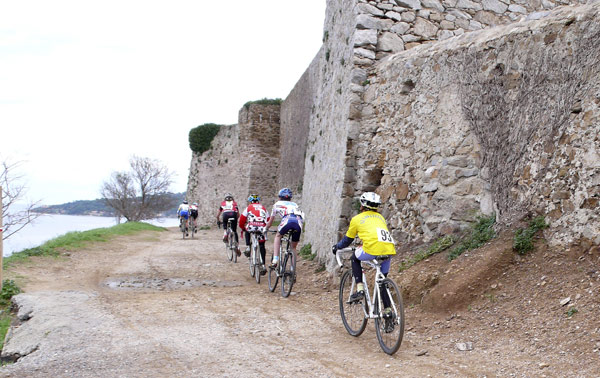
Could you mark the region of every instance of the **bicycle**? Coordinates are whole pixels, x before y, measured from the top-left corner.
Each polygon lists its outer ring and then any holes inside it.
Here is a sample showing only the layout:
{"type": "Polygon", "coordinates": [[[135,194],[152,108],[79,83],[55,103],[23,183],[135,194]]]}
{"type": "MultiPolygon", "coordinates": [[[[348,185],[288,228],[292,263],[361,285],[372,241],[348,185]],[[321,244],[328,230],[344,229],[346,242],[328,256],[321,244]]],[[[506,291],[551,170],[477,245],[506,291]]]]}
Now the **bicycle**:
{"type": "Polygon", "coordinates": [[[351,302],[350,298],[356,291],[356,284],[353,278],[351,269],[342,269],[344,266],[341,255],[348,252],[354,253],[354,247],[337,250],[336,258],[342,272],[343,271],[339,289],[339,305],[341,318],[345,328],[350,335],[357,337],[361,335],[366,327],[368,319],[374,319],[376,332],[379,343],[383,351],[392,356],[399,348],[403,338],[405,318],[402,297],[397,284],[390,278],[386,278],[381,272],[381,263],[391,256],[382,256],[370,261],[362,261],[362,276],[365,287],[364,291],[365,295],[362,299],[351,302]],[[364,265],[375,269],[372,297],[369,293],[367,278],[365,272],[364,265]],[[381,289],[384,289],[389,298],[389,306],[384,306],[381,289]]]}
{"type": "Polygon", "coordinates": [[[190,228],[191,230],[191,238],[193,239],[195,234],[196,234],[198,230],[197,229],[197,224],[195,219],[193,218],[191,218],[191,222],[192,224],[190,228]]]}
{"type": "Polygon", "coordinates": [[[259,241],[261,236],[265,233],[265,226],[256,226],[253,230],[249,231],[250,235],[251,243],[251,253],[249,259],[249,267],[251,276],[254,277],[257,283],[260,284],[261,268],[264,264],[264,262],[260,253],[259,241]]]}
{"type": "Polygon", "coordinates": [[[227,224],[227,229],[226,233],[227,237],[227,242],[225,247],[227,256],[229,261],[237,262],[237,250],[238,244],[235,240],[235,233],[232,228],[232,223],[236,220],[233,218],[229,218],[227,224]]]}
{"type": "Polygon", "coordinates": [[[280,247],[279,260],[278,266],[274,268],[270,266],[268,275],[269,291],[274,292],[278,282],[279,278],[281,278],[281,295],[284,297],[288,297],[296,280],[296,259],[291,249],[292,237],[294,230],[290,230],[289,232],[282,236],[280,247]]]}
{"type": "Polygon", "coordinates": [[[184,224],[184,219],[185,218],[181,217],[179,226],[180,230],[182,233],[182,238],[185,239],[188,234],[188,220],[185,220],[185,227],[184,224]]]}

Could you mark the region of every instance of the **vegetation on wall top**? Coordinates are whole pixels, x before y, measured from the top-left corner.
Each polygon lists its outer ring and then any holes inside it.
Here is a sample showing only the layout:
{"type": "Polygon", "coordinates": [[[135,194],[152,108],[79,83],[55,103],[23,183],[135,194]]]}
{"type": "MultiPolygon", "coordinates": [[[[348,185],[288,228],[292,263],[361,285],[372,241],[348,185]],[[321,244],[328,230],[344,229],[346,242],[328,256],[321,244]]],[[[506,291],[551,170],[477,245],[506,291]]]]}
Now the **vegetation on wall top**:
{"type": "Polygon", "coordinates": [[[280,98],[270,99],[264,98],[263,99],[254,101],[249,101],[244,104],[244,108],[248,109],[250,105],[258,104],[259,105],[280,105],[284,101],[280,98]]]}
{"type": "Polygon", "coordinates": [[[190,130],[189,135],[189,144],[192,151],[200,154],[210,149],[212,141],[219,131],[222,125],[218,125],[213,123],[207,123],[196,127],[190,130]]]}

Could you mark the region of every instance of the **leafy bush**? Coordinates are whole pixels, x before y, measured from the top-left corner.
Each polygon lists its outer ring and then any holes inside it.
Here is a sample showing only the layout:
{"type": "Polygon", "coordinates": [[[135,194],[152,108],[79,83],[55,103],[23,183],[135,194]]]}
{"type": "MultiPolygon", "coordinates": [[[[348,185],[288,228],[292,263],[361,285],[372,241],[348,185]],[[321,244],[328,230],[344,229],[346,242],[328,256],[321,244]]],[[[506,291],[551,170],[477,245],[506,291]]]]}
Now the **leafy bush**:
{"type": "Polygon", "coordinates": [[[311,243],[308,243],[303,245],[299,252],[299,255],[305,259],[310,260],[312,261],[316,256],[316,255],[312,253],[312,247],[311,243]]]}
{"type": "Polygon", "coordinates": [[[495,214],[488,217],[478,217],[477,222],[473,227],[469,236],[460,242],[461,243],[450,252],[448,258],[451,262],[453,260],[466,251],[475,249],[483,245],[496,236],[493,226],[495,223],[495,214]]]}
{"type": "Polygon", "coordinates": [[[280,105],[284,101],[280,98],[276,98],[274,99],[262,98],[264,99],[253,101],[249,101],[244,104],[244,108],[248,109],[250,106],[255,104],[260,105],[280,105]]]}
{"type": "Polygon", "coordinates": [[[424,251],[420,251],[414,256],[408,260],[402,261],[398,271],[401,272],[411,267],[417,263],[428,258],[429,257],[445,250],[451,246],[455,243],[455,239],[452,235],[447,235],[435,241],[428,249],[424,251]]]}
{"type": "Polygon", "coordinates": [[[196,127],[190,130],[189,135],[189,146],[192,151],[200,154],[210,149],[212,141],[219,131],[221,126],[213,123],[207,123],[196,127]]]}
{"type": "Polygon", "coordinates": [[[518,229],[515,233],[513,240],[513,248],[518,254],[523,255],[530,251],[534,249],[533,240],[533,236],[539,231],[543,229],[548,227],[543,216],[540,216],[533,219],[529,222],[528,228],[524,229],[518,229]]]}
{"type": "Polygon", "coordinates": [[[0,306],[6,306],[10,303],[11,297],[18,294],[22,291],[17,285],[14,280],[4,279],[2,286],[2,290],[0,294],[0,306]]]}

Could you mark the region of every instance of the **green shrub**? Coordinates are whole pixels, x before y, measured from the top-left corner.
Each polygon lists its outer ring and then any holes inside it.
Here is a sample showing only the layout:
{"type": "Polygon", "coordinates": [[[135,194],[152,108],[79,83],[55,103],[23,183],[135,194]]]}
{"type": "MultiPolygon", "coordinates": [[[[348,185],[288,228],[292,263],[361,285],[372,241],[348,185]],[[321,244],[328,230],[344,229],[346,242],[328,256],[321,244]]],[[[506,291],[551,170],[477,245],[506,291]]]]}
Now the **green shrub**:
{"type": "Polygon", "coordinates": [[[539,231],[543,229],[548,227],[543,216],[540,216],[533,219],[529,222],[528,228],[524,229],[518,229],[515,233],[513,240],[513,248],[518,254],[523,255],[530,251],[534,249],[533,239],[534,235],[539,231]]]}
{"type": "Polygon", "coordinates": [[[420,251],[414,256],[408,260],[402,261],[398,271],[401,272],[411,267],[417,263],[428,258],[429,257],[445,250],[451,246],[455,243],[455,239],[452,235],[447,235],[435,241],[428,249],[424,251],[420,251]]]}
{"type": "Polygon", "coordinates": [[[280,105],[284,101],[280,98],[276,98],[274,99],[262,98],[264,99],[253,101],[249,101],[244,104],[244,108],[248,109],[250,106],[255,104],[260,105],[280,105]]]}
{"type": "Polygon", "coordinates": [[[213,123],[208,123],[196,127],[190,130],[189,135],[189,146],[192,151],[200,154],[210,149],[212,141],[219,131],[221,126],[213,123]]]}
{"type": "Polygon", "coordinates": [[[2,286],[2,290],[0,294],[0,306],[6,306],[10,303],[11,297],[18,294],[22,291],[17,285],[14,280],[4,279],[2,286]]]}
{"type": "Polygon", "coordinates": [[[463,239],[459,245],[450,251],[448,258],[451,262],[453,260],[466,251],[475,249],[483,245],[496,236],[493,226],[495,223],[495,214],[488,217],[478,217],[476,222],[473,226],[470,235],[463,239]]]}
{"type": "Polygon", "coordinates": [[[299,252],[299,255],[305,259],[313,261],[316,256],[316,255],[312,253],[312,247],[311,243],[308,243],[303,245],[299,252]]]}

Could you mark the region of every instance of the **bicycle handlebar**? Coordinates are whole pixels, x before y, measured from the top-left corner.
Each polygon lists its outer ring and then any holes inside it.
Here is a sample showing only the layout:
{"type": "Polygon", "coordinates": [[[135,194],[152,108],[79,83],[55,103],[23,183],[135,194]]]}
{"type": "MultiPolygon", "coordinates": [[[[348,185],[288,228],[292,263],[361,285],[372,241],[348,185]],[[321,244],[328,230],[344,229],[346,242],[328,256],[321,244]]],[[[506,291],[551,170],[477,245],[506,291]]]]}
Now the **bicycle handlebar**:
{"type": "Polygon", "coordinates": [[[344,248],[338,249],[335,256],[338,263],[339,267],[342,267],[343,266],[343,262],[340,256],[342,254],[347,253],[345,252],[350,252],[354,253],[355,251],[355,247],[348,247],[344,248]]]}

